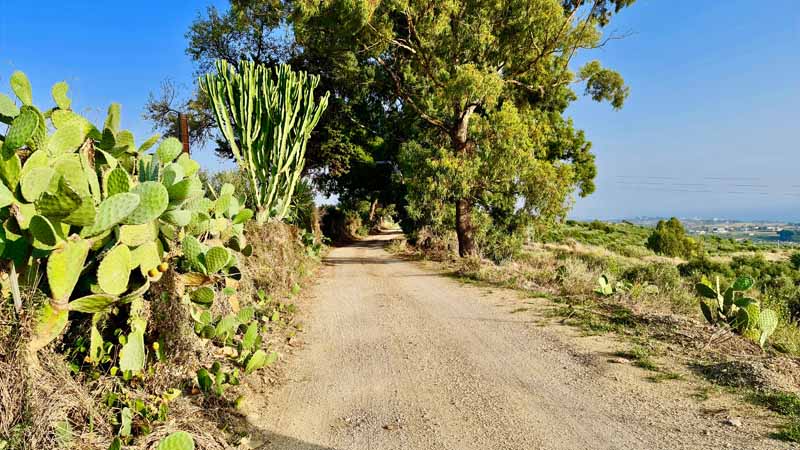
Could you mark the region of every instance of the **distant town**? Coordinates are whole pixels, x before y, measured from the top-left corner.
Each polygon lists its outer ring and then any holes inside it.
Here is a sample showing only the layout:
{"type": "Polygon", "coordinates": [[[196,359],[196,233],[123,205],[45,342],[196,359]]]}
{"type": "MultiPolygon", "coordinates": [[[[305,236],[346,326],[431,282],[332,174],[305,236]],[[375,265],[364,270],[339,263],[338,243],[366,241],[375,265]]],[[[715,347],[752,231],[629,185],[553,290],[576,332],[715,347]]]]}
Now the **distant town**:
{"type": "MultiPolygon", "coordinates": [[[[710,219],[688,218],[679,218],[686,228],[688,233],[696,235],[714,235],[739,241],[748,240],[755,242],[764,242],[788,244],[795,245],[800,244],[800,224],[788,222],[764,221],[743,221],[715,218],[710,219]]],[[[639,225],[654,227],[663,218],[653,217],[638,217],[630,219],[622,220],[617,222],[629,222],[639,225]]]]}

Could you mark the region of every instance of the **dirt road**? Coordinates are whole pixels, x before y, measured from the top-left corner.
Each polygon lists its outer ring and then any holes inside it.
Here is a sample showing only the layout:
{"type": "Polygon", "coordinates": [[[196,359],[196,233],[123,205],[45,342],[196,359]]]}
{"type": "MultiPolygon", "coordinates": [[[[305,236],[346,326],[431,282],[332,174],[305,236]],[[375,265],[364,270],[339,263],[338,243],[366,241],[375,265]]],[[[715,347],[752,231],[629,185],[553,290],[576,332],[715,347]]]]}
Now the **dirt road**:
{"type": "Polygon", "coordinates": [[[326,260],[327,267],[312,293],[311,315],[304,338],[307,343],[288,366],[289,379],[264,406],[248,414],[253,427],[262,430],[260,448],[293,450],[440,449],[466,450],[509,449],[771,449],[791,447],[766,437],[768,417],[719,393],[703,400],[696,398],[697,381],[650,382],[646,371],[614,360],[612,353],[626,345],[609,336],[584,337],[572,328],[552,324],[535,306],[547,301],[523,298],[514,292],[468,286],[385,252],[381,247],[391,235],[382,235],[332,252],[326,260]],[[729,418],[741,418],[741,427],[724,423],[729,418]],[[533,308],[519,313],[520,305],[533,308]]]}

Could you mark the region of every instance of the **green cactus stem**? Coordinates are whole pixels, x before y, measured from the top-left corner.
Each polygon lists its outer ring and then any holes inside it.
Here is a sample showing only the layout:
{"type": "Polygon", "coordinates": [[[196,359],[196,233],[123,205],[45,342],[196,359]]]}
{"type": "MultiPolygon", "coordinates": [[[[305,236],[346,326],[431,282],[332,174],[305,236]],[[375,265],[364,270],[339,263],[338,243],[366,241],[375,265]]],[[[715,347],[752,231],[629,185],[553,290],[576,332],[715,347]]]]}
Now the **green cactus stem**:
{"type": "Polygon", "coordinates": [[[273,70],[249,61],[241,61],[236,68],[223,60],[216,62],[216,73],[210,73],[200,79],[201,86],[209,95],[218,125],[230,146],[240,168],[248,174],[255,194],[255,201],[258,206],[257,222],[262,223],[268,219],[282,220],[288,213],[295,187],[303,171],[307,140],[327,106],[328,92],[317,102],[314,96],[314,91],[319,83],[319,77],[309,75],[304,72],[293,72],[289,66],[281,65],[273,70]],[[233,99],[243,99],[234,103],[233,99]]]}

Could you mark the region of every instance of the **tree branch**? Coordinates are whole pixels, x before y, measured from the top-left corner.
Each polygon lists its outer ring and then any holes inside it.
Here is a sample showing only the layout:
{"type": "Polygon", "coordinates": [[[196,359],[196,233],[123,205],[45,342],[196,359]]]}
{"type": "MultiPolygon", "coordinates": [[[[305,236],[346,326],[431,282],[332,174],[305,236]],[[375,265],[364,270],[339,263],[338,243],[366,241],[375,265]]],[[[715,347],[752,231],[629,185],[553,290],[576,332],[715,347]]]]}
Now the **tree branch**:
{"type": "Polygon", "coordinates": [[[395,85],[395,90],[398,96],[406,100],[407,104],[413,108],[420,116],[422,118],[432,125],[446,132],[450,131],[445,122],[430,115],[425,112],[416,104],[412,98],[403,88],[402,81],[396,73],[389,68],[388,64],[380,57],[376,56],[376,60],[387,72],[393,80],[395,85]]]}

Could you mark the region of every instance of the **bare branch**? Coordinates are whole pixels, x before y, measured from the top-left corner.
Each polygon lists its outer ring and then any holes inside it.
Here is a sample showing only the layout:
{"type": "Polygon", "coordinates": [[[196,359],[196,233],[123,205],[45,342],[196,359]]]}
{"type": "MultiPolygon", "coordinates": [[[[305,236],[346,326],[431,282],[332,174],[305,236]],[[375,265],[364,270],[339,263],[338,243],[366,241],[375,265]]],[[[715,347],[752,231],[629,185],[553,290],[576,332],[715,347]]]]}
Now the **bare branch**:
{"type": "Polygon", "coordinates": [[[416,54],[416,50],[409,46],[395,39],[390,39],[383,36],[381,34],[371,23],[367,22],[368,27],[373,30],[378,37],[386,41],[394,44],[409,51],[414,54],[416,54]]]}

